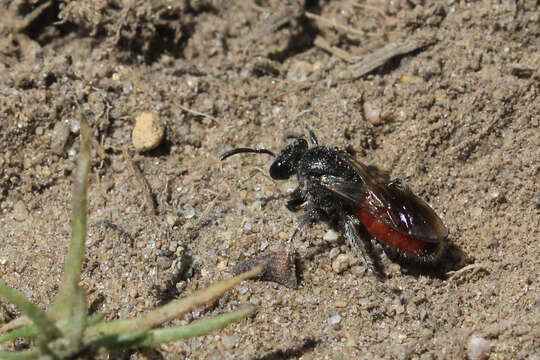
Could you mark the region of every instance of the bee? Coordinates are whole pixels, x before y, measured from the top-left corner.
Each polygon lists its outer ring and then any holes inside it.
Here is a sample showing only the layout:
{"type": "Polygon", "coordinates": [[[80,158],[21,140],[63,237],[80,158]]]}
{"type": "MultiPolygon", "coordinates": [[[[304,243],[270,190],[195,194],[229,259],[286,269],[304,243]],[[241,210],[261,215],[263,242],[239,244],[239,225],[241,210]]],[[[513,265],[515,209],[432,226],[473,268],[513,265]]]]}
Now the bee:
{"type": "Polygon", "coordinates": [[[426,202],[414,194],[400,178],[391,180],[385,173],[372,166],[368,166],[353,159],[351,155],[337,148],[321,145],[313,132],[308,128],[308,134],[312,147],[304,137],[297,137],[277,155],[267,149],[238,148],[228,151],[221,156],[222,161],[233,155],[244,153],[268,154],[276,158],[269,168],[269,175],[276,180],[286,180],[295,175],[299,184],[291,194],[286,204],[287,209],[294,212],[304,209],[304,213],[300,217],[291,239],[308,224],[320,221],[325,221],[341,230],[351,247],[361,254],[368,268],[374,271],[371,238],[375,239],[390,257],[415,263],[433,265],[439,260],[444,251],[448,231],[441,219],[426,202]]]}

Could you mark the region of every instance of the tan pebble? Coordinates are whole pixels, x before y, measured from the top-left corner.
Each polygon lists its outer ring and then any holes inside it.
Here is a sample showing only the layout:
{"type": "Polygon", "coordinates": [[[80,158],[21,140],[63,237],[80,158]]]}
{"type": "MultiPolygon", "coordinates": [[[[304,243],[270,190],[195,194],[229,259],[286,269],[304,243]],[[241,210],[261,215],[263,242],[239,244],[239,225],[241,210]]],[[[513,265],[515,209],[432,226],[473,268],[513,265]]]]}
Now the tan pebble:
{"type": "Polygon", "coordinates": [[[143,112],[136,119],[135,125],[132,134],[132,141],[136,150],[140,152],[147,151],[156,148],[161,142],[164,136],[165,130],[163,123],[155,113],[143,112]]]}
{"type": "Polygon", "coordinates": [[[221,271],[225,270],[227,267],[228,262],[226,259],[221,261],[217,264],[217,268],[221,271]]]}
{"type": "Polygon", "coordinates": [[[58,155],[62,154],[68,141],[70,133],[70,128],[67,122],[63,121],[57,121],[52,132],[50,147],[53,152],[58,155]]]}
{"type": "Polygon", "coordinates": [[[143,241],[138,241],[135,246],[140,249],[145,247],[146,245],[147,244],[143,241]]]}
{"type": "Polygon", "coordinates": [[[334,306],[337,308],[343,308],[347,307],[348,303],[345,301],[341,300],[337,300],[334,302],[334,306]]]}
{"type": "Polygon", "coordinates": [[[405,74],[400,77],[400,82],[403,83],[411,83],[415,84],[424,82],[422,78],[418,76],[410,75],[405,74]]]}
{"type": "Polygon", "coordinates": [[[134,299],[138,297],[138,290],[135,288],[131,288],[129,291],[129,296],[134,299]]]}
{"type": "Polygon", "coordinates": [[[21,222],[27,219],[29,215],[28,211],[22,201],[17,201],[14,206],[12,215],[15,220],[21,222]]]}
{"type": "Polygon", "coordinates": [[[365,102],[363,106],[364,115],[365,117],[371,124],[376,125],[381,125],[383,122],[381,115],[381,111],[382,113],[381,107],[375,104],[367,102],[365,102]]]}
{"type": "Polygon", "coordinates": [[[229,335],[226,335],[222,336],[222,342],[223,346],[227,349],[232,349],[236,344],[238,340],[237,336],[233,335],[227,336],[229,335]]]}
{"type": "Polygon", "coordinates": [[[278,233],[278,238],[281,240],[288,240],[290,236],[290,235],[285,232],[282,231],[278,233]]]}
{"type": "Polygon", "coordinates": [[[156,262],[159,268],[163,270],[169,269],[172,265],[173,261],[172,259],[164,256],[158,256],[156,262]]]}
{"type": "Polygon", "coordinates": [[[349,256],[346,254],[342,254],[338,255],[334,261],[333,260],[332,267],[333,271],[337,273],[341,273],[346,270],[349,266],[349,256]]]}

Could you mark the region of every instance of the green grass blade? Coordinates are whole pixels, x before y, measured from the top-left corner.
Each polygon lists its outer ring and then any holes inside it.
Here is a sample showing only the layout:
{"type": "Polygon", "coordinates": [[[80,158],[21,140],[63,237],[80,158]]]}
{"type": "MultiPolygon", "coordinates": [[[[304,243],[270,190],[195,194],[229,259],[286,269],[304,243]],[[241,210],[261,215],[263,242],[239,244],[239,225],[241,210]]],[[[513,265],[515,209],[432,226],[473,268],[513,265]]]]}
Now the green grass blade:
{"type": "Polygon", "coordinates": [[[46,313],[30,302],[17,291],[7,286],[4,281],[0,280],[0,295],[16,305],[19,310],[31,319],[40,331],[45,340],[50,340],[59,336],[60,332],[52,321],[48,318],[46,313]]]}
{"type": "Polygon", "coordinates": [[[12,320],[7,323],[0,326],[0,335],[27,325],[33,325],[32,320],[27,317],[24,315],[12,320]]]}
{"type": "Polygon", "coordinates": [[[29,350],[20,352],[10,352],[0,351],[0,359],[5,360],[21,360],[34,359],[38,359],[39,355],[39,350],[36,348],[34,348],[29,350]]]}
{"type": "Polygon", "coordinates": [[[113,350],[142,347],[149,346],[153,346],[164,343],[208,334],[213,331],[221,329],[234,322],[239,321],[253,314],[257,310],[252,305],[234,312],[197,321],[185,326],[162,329],[157,329],[146,331],[143,330],[114,335],[105,336],[92,341],[89,346],[94,352],[103,353],[113,350]]]}
{"type": "Polygon", "coordinates": [[[81,145],[77,168],[75,174],[75,179],[73,189],[73,205],[71,226],[72,228],[72,233],[69,252],[67,257],[63,281],[60,287],[59,294],[51,310],[53,317],[57,319],[61,319],[70,318],[78,315],[74,313],[77,300],[80,278],[85,252],[85,245],[87,229],[87,201],[88,175],[90,167],[90,130],[84,119],[81,123],[81,145]]]}
{"type": "MultiPolygon", "coordinates": [[[[39,335],[39,331],[37,327],[33,324],[29,325],[25,325],[0,336],[0,344],[6,342],[19,338],[23,338],[29,340],[35,339],[39,335]]],[[[61,320],[56,323],[57,328],[59,329],[61,333],[67,333],[67,328],[71,326],[71,323],[67,320],[61,320]]],[[[88,325],[92,325],[102,321],[104,318],[104,314],[97,314],[88,317],[88,325]]]]}
{"type": "Polygon", "coordinates": [[[33,339],[37,337],[39,333],[38,328],[34,325],[27,325],[7,333],[0,336],[0,343],[2,343],[13,340],[19,338],[29,339],[33,339]]]}
{"type": "Polygon", "coordinates": [[[139,330],[137,331],[124,333],[104,336],[93,340],[88,343],[87,346],[90,351],[94,353],[107,353],[113,350],[128,349],[126,348],[136,347],[147,334],[149,330],[139,330]]]}
{"type": "Polygon", "coordinates": [[[198,336],[205,335],[215,330],[221,329],[234,322],[239,321],[255,313],[256,308],[252,306],[246,307],[248,308],[238,310],[234,312],[210,318],[199,320],[185,326],[151,330],[141,343],[140,346],[150,346],[159,344],[198,336]]]}
{"type": "Polygon", "coordinates": [[[79,350],[82,343],[83,334],[86,328],[87,324],[87,319],[86,296],[84,290],[80,287],[78,287],[73,310],[73,316],[70,317],[69,327],[66,327],[64,334],[68,340],[69,348],[67,352],[71,353],[75,353],[79,350]]]}
{"type": "Polygon", "coordinates": [[[165,305],[147,313],[138,318],[132,319],[111,321],[107,323],[98,324],[87,329],[86,335],[90,337],[94,336],[115,334],[144,329],[149,329],[157,326],[163,323],[180,317],[197,307],[210,303],[221,296],[227,291],[241,282],[259,274],[267,263],[262,263],[253,269],[230,279],[224,280],[214,284],[207,288],[196,292],[188,297],[172,301],[165,305]]]}

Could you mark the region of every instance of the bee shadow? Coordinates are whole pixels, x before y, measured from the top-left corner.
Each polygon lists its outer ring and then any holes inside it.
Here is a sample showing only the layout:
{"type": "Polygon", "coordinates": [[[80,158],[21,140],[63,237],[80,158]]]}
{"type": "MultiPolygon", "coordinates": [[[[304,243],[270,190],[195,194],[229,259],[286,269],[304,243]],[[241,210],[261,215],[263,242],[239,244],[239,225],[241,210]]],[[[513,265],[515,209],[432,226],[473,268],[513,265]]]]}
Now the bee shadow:
{"type": "Polygon", "coordinates": [[[391,261],[398,263],[402,267],[402,271],[410,275],[417,277],[422,275],[443,280],[448,278],[447,272],[456,271],[462,268],[472,262],[471,258],[456,245],[452,243],[448,243],[444,248],[442,253],[437,261],[432,263],[427,263],[411,262],[410,260],[402,258],[394,254],[386,252],[391,261]]]}

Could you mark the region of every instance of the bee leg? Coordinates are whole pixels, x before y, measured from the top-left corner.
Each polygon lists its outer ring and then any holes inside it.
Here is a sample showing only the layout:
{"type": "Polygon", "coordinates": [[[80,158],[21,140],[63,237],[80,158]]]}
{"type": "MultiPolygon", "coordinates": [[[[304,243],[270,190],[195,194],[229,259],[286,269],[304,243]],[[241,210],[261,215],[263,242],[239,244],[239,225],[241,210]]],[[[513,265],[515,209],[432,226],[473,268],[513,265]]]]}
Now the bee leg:
{"type": "Polygon", "coordinates": [[[292,243],[297,234],[307,225],[318,221],[324,216],[324,212],[320,209],[316,208],[312,208],[305,212],[299,219],[296,227],[293,233],[288,242],[288,251],[290,254],[292,247],[292,243]]]}
{"type": "Polygon", "coordinates": [[[295,212],[299,210],[306,201],[299,187],[298,187],[291,193],[290,197],[290,201],[289,199],[286,204],[287,209],[291,211],[291,212],[295,212]]]}
{"type": "Polygon", "coordinates": [[[360,235],[359,231],[358,231],[361,225],[360,221],[355,216],[349,215],[345,217],[343,224],[345,237],[346,237],[351,247],[356,251],[360,253],[368,271],[374,274],[380,279],[384,279],[384,272],[378,258],[374,252],[370,240],[360,235]]]}
{"type": "Polygon", "coordinates": [[[402,179],[397,178],[390,180],[391,181],[387,184],[390,186],[395,186],[402,189],[403,191],[407,193],[411,193],[411,191],[408,185],[402,179]]]}

